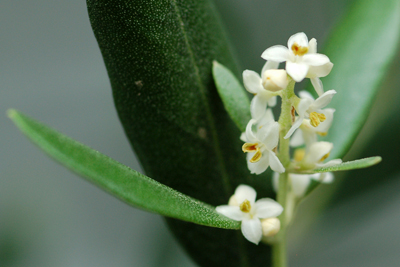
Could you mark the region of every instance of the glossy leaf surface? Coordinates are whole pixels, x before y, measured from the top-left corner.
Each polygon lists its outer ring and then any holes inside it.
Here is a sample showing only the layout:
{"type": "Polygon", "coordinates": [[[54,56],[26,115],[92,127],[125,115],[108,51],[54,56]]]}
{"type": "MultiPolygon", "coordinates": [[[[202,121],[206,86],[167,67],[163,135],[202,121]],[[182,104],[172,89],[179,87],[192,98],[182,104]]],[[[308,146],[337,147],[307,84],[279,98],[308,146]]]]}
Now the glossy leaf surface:
{"type": "MultiPolygon", "coordinates": [[[[115,104],[126,133],[147,175],[160,182],[185,194],[215,206],[226,204],[237,186],[242,183],[252,185],[261,197],[273,196],[271,186],[264,176],[255,177],[248,172],[244,153],[241,150],[240,132],[225,110],[214,84],[212,73],[212,61],[216,60],[231,70],[234,74],[238,73],[230,48],[212,3],[208,0],[171,1],[163,0],[152,1],[146,0],[127,1],[117,0],[87,0],[88,10],[93,30],[98,41],[111,82],[115,104]]],[[[265,266],[269,261],[270,254],[268,245],[256,246],[245,240],[239,231],[231,231],[204,227],[175,220],[167,219],[171,229],[185,248],[201,266],[265,266]]]]}
{"type": "Polygon", "coordinates": [[[229,69],[218,63],[219,62],[214,61],[213,66],[213,75],[216,86],[219,94],[223,102],[225,108],[232,119],[240,130],[241,132],[245,132],[246,126],[251,119],[250,108],[250,102],[248,98],[247,94],[245,90],[241,84],[229,69]]]}
{"type": "Polygon", "coordinates": [[[222,216],[215,211],[215,207],[208,205],[161,184],[150,178],[100,153],[42,124],[15,110],[11,110],[7,113],[19,129],[41,149],[62,164],[94,184],[130,205],[152,212],[186,221],[208,226],[231,229],[239,229],[240,223],[222,216]]]}

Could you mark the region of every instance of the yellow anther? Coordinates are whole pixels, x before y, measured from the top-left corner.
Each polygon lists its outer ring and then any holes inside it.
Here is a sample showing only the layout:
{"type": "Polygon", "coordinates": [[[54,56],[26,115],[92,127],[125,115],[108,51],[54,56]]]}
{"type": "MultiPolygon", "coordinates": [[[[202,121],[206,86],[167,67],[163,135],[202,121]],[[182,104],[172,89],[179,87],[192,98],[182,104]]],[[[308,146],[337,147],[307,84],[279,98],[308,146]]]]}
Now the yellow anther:
{"type": "Polygon", "coordinates": [[[247,199],[243,201],[240,205],[240,209],[242,212],[246,212],[246,213],[250,212],[251,208],[251,206],[250,201],[248,201],[247,199]]]}
{"type": "Polygon", "coordinates": [[[301,149],[296,149],[294,152],[294,160],[298,162],[302,161],[304,157],[305,153],[305,149],[299,148],[301,149]]]}
{"type": "Polygon", "coordinates": [[[299,46],[296,42],[292,45],[291,49],[296,56],[302,56],[308,52],[309,48],[307,47],[299,46]]]}
{"type": "Polygon", "coordinates": [[[327,134],[327,132],[317,132],[317,134],[319,134],[321,136],[326,136],[327,134]]]}
{"type": "Polygon", "coordinates": [[[319,161],[321,162],[325,160],[325,159],[329,157],[330,153],[328,153],[324,155],[319,161]]]}
{"type": "Polygon", "coordinates": [[[320,123],[326,120],[326,116],[324,114],[315,112],[311,112],[309,116],[310,118],[310,123],[313,127],[317,127],[320,123]]]}
{"type": "Polygon", "coordinates": [[[242,147],[242,151],[245,152],[253,152],[257,151],[257,147],[258,143],[245,143],[242,147]]]}
{"type": "Polygon", "coordinates": [[[257,162],[261,159],[262,155],[262,154],[259,148],[257,148],[256,152],[252,158],[250,160],[251,163],[253,163],[257,162]]]}

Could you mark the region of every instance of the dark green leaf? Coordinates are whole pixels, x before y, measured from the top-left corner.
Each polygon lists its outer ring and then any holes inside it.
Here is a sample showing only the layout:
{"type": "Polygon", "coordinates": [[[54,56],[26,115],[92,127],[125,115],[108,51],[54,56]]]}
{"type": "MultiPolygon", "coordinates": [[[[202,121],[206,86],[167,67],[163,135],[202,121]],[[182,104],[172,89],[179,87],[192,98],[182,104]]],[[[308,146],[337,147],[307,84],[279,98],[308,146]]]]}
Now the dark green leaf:
{"type": "Polygon", "coordinates": [[[230,229],[239,229],[240,223],[232,220],[220,215],[216,212],[214,207],[187,196],[155,181],[147,176],[143,175],[116,161],[40,123],[15,110],[9,110],[8,115],[20,130],[45,152],[65,166],[84,177],[91,182],[130,205],[149,211],[163,215],[186,221],[208,226],[230,229]]]}
{"type": "MultiPolygon", "coordinates": [[[[87,0],[88,10],[93,30],[99,44],[111,82],[115,104],[126,133],[147,175],[160,182],[185,194],[215,206],[227,203],[237,185],[242,183],[254,186],[260,197],[273,197],[272,188],[265,176],[251,176],[246,165],[245,155],[241,150],[240,132],[225,110],[217,91],[212,76],[212,61],[216,60],[237,74],[237,69],[213,4],[208,0],[137,0],[133,1],[119,0],[87,0]]],[[[230,231],[200,226],[176,220],[168,219],[170,227],[185,248],[201,266],[267,266],[270,259],[270,248],[265,245],[256,246],[245,240],[239,231],[230,231]]]]}
{"type": "Polygon", "coordinates": [[[388,0],[383,2],[372,0],[357,0],[347,14],[340,22],[328,40],[324,54],[328,55],[334,64],[332,71],[326,78],[322,78],[325,90],[334,89],[338,92],[333,99],[330,106],[336,109],[333,125],[327,136],[326,140],[334,143],[334,149],[331,154],[331,158],[340,158],[345,155],[365,122],[379,86],[387,72],[389,65],[392,61],[399,43],[400,29],[400,5],[398,0],[388,0]]]}
{"type": "Polygon", "coordinates": [[[214,60],[213,67],[213,75],[217,90],[223,102],[224,106],[226,110],[241,132],[245,131],[247,123],[251,120],[250,107],[250,102],[247,96],[246,91],[231,71],[222,65],[215,61],[214,60]]]}

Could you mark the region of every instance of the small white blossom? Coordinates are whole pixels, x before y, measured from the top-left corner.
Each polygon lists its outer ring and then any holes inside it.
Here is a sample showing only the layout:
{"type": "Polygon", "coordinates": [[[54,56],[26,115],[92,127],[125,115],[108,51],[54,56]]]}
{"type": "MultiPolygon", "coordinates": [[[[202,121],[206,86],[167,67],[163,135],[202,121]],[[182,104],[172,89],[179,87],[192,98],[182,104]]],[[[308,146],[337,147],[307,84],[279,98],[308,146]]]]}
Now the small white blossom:
{"type": "Polygon", "coordinates": [[[322,162],[327,158],[328,158],[331,151],[333,147],[333,144],[328,142],[316,142],[311,145],[304,153],[296,153],[298,151],[303,151],[302,149],[298,149],[295,153],[295,160],[297,161],[300,168],[305,169],[312,169],[332,166],[339,164],[343,161],[340,159],[334,159],[324,163],[322,162]],[[297,156],[300,154],[302,156],[297,156]]]}
{"type": "Polygon", "coordinates": [[[280,63],[269,61],[267,61],[262,70],[263,80],[259,74],[253,71],[249,70],[245,70],[243,73],[243,82],[246,89],[250,93],[254,94],[250,107],[251,114],[253,119],[258,120],[263,116],[266,111],[267,105],[270,107],[274,107],[276,104],[276,99],[277,93],[272,91],[276,91],[279,86],[285,86],[283,76],[287,81],[287,75],[279,72],[276,75],[276,72],[270,73],[269,70],[276,69],[280,63]],[[273,82],[269,82],[271,79],[271,74],[273,77],[273,82]],[[264,85],[267,87],[266,89],[264,85]]]}
{"type": "MultiPolygon", "coordinates": [[[[323,86],[323,85],[319,77],[324,77],[328,75],[332,69],[333,65],[330,61],[325,64],[320,66],[310,66],[308,72],[306,76],[308,78],[310,78],[312,84],[318,95],[320,96],[324,93],[323,86]]],[[[316,54],[317,52],[317,42],[315,38],[312,38],[309,43],[309,49],[308,53],[311,54],[316,54]]]]}
{"type": "Polygon", "coordinates": [[[281,224],[279,219],[277,218],[266,218],[268,219],[263,219],[261,220],[262,230],[262,234],[263,238],[266,238],[271,237],[277,234],[279,231],[281,227],[281,224]]]}
{"type": "Polygon", "coordinates": [[[291,35],[288,41],[288,47],[277,45],[271,47],[267,49],[262,53],[261,57],[267,60],[278,62],[286,62],[286,71],[296,82],[300,82],[307,76],[314,78],[326,76],[330,71],[333,65],[326,55],[316,53],[316,40],[312,39],[309,44],[306,34],[302,32],[291,35]]]}
{"type": "Polygon", "coordinates": [[[313,127],[317,127],[325,121],[327,122],[323,125],[321,125],[321,131],[325,130],[325,125],[329,126],[332,122],[333,116],[328,116],[331,120],[326,121],[328,113],[322,109],[330,103],[333,97],[336,92],[335,90],[329,90],[315,100],[313,98],[308,92],[304,91],[299,93],[300,97],[300,101],[295,107],[298,117],[284,138],[286,139],[290,137],[296,129],[300,127],[303,122],[304,118],[310,118],[310,123],[313,127]]]}
{"type": "MultiPolygon", "coordinates": [[[[321,183],[332,183],[334,179],[333,173],[329,172],[325,172],[327,173],[304,174],[292,174],[294,173],[289,174],[289,177],[291,185],[291,190],[294,195],[298,198],[300,198],[304,196],[307,190],[310,185],[312,180],[314,180],[321,183]]],[[[273,187],[276,192],[278,191],[279,185],[279,174],[275,172],[273,176],[273,187]]]]}
{"type": "Polygon", "coordinates": [[[277,147],[279,140],[279,125],[276,121],[265,119],[268,121],[264,124],[256,126],[256,132],[253,132],[253,127],[256,123],[256,120],[252,119],[247,125],[245,135],[241,135],[242,139],[245,143],[242,147],[243,152],[247,152],[247,159],[248,167],[251,173],[260,174],[266,170],[270,165],[272,170],[281,173],[285,171],[285,169],[273,150],[277,147]]]}
{"type": "Polygon", "coordinates": [[[271,218],[279,216],[283,212],[283,207],[278,203],[272,199],[268,198],[263,198],[256,201],[256,192],[252,187],[245,185],[239,185],[236,189],[234,194],[231,198],[230,202],[233,205],[223,205],[215,207],[217,212],[226,216],[227,217],[237,221],[241,221],[241,229],[242,233],[246,239],[255,244],[259,243],[262,237],[262,225],[260,219],[271,218]]]}
{"type": "Polygon", "coordinates": [[[299,128],[295,131],[290,140],[290,146],[295,147],[305,144],[307,149],[311,144],[317,142],[317,135],[326,136],[331,125],[333,121],[333,115],[336,109],[328,108],[321,111],[323,115],[327,118],[316,127],[312,126],[310,119],[303,119],[303,121],[299,128]]]}

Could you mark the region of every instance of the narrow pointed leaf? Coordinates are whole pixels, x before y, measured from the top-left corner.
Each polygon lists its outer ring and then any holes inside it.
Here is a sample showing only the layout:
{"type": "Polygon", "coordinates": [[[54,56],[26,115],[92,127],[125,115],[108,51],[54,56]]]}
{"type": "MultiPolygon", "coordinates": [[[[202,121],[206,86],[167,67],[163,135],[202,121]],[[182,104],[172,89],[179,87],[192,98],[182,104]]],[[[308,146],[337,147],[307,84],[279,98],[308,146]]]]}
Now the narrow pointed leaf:
{"type": "Polygon", "coordinates": [[[331,158],[342,158],[347,152],[366,120],[378,88],[388,69],[398,48],[400,33],[400,2],[396,0],[389,0],[382,2],[374,0],[356,0],[326,42],[326,48],[322,52],[329,56],[334,65],[331,73],[326,77],[322,79],[325,90],[335,89],[337,93],[329,106],[336,109],[333,124],[325,140],[334,143],[334,148],[331,154],[331,158]]]}
{"type": "Polygon", "coordinates": [[[295,173],[304,174],[320,173],[329,172],[342,171],[358,169],[365,168],[372,166],[381,162],[382,158],[378,156],[374,157],[365,158],[357,160],[345,162],[335,165],[328,167],[318,168],[311,171],[301,171],[295,173]]]}
{"type": "Polygon", "coordinates": [[[250,102],[247,95],[246,91],[231,71],[221,64],[215,61],[213,63],[213,75],[216,86],[223,103],[226,110],[241,132],[244,132],[247,124],[251,118],[250,109],[250,102]]]}
{"type": "Polygon", "coordinates": [[[100,153],[38,122],[15,110],[9,110],[9,116],[20,130],[45,152],[62,164],[114,196],[120,199],[128,204],[142,209],[178,219],[203,225],[214,227],[230,229],[238,229],[241,224],[217,213],[214,207],[187,196],[160,183],[100,153]]]}

